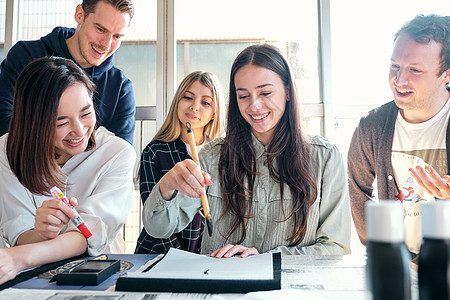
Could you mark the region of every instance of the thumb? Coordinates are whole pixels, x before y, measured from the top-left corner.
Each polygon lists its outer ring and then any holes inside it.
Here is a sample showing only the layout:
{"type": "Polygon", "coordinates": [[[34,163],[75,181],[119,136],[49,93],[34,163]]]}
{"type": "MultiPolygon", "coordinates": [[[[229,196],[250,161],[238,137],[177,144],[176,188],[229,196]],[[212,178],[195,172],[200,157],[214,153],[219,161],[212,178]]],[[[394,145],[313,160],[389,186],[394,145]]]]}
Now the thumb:
{"type": "Polygon", "coordinates": [[[78,201],[77,198],[73,197],[72,196],[69,200],[70,204],[75,207],[76,206],[78,205],[78,201]]]}
{"type": "Polygon", "coordinates": [[[203,171],[202,171],[205,182],[205,184],[210,186],[211,185],[214,183],[212,182],[210,174],[203,171]]]}

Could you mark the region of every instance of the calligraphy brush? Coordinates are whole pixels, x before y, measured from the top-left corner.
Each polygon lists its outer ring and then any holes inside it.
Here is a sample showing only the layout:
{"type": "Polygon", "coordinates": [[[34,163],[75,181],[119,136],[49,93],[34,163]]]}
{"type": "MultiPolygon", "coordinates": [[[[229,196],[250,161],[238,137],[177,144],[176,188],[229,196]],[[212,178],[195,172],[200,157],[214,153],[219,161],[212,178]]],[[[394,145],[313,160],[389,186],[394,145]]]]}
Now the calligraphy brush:
{"type": "MultiPolygon", "coordinates": [[[[204,192],[201,196],[201,200],[203,209],[203,213],[205,218],[209,236],[211,236],[213,231],[211,219],[211,215],[208,200],[207,198],[205,189],[204,188],[204,192]]],[[[200,167],[200,165],[198,159],[194,134],[191,128],[191,125],[188,121],[186,124],[188,136],[188,138],[194,162],[200,167]]]]}

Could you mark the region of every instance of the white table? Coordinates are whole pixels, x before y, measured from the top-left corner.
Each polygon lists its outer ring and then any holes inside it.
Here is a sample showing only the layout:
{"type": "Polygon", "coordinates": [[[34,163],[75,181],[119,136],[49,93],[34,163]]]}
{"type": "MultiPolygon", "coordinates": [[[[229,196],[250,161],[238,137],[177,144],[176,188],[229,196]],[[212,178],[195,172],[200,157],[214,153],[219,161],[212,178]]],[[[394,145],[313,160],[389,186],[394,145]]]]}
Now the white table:
{"type": "MultiPolygon", "coordinates": [[[[102,299],[106,296],[114,298],[125,297],[119,299],[154,299],[158,300],[171,299],[210,299],[214,300],[231,299],[253,300],[278,299],[286,300],[295,299],[312,299],[317,300],[328,299],[363,300],[370,299],[370,293],[366,290],[365,275],[365,257],[350,255],[346,256],[282,256],[282,290],[241,294],[184,294],[162,293],[139,293],[115,292],[113,287],[106,291],[52,290],[7,289],[0,292],[0,300],[23,299],[31,299],[36,300],[47,299],[53,295],[53,299],[70,299],[68,295],[89,295],[91,299],[102,299]]],[[[411,268],[413,299],[418,299],[417,290],[417,272],[411,268]]]]}

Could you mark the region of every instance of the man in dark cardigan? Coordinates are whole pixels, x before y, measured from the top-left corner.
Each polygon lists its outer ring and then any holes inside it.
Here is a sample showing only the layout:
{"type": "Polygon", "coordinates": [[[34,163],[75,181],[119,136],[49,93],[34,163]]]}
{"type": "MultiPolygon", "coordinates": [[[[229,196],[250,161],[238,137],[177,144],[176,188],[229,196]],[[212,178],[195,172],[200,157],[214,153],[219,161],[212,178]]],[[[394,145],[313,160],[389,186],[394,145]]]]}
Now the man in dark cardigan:
{"type": "Polygon", "coordinates": [[[435,198],[450,199],[450,171],[448,165],[450,161],[450,130],[448,125],[450,114],[450,86],[450,16],[418,15],[396,33],[389,74],[389,81],[395,100],[385,104],[371,111],[362,118],[353,135],[348,155],[349,188],[353,218],[361,243],[366,244],[365,205],[367,201],[379,199],[401,201],[405,212],[405,241],[413,257],[419,252],[421,240],[420,219],[420,205],[427,201],[435,201],[435,198]]]}

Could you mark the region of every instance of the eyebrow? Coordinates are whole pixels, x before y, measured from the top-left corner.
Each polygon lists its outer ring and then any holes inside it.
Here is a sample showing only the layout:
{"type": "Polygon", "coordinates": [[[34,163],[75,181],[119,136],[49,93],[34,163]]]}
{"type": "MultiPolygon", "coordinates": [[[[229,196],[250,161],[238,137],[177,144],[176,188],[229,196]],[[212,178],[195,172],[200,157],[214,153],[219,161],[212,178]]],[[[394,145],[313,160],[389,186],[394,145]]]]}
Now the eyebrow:
{"type": "MultiPolygon", "coordinates": [[[[213,97],[208,95],[203,95],[200,97],[205,98],[205,97],[208,98],[213,99],[213,97]]],[[[186,90],[185,93],[188,93],[195,96],[196,94],[188,90],[186,90]]]]}
{"type": "MultiPolygon", "coordinates": [[[[110,32],[110,30],[98,23],[94,23],[95,25],[99,27],[103,30],[107,32],[110,32]]],[[[122,33],[113,33],[113,35],[117,35],[121,37],[123,37],[126,35],[122,33]]]]}
{"type": "MultiPolygon", "coordinates": [[[[87,105],[80,110],[80,112],[83,112],[89,109],[92,105],[93,104],[89,104],[87,105]]],[[[61,116],[57,118],[57,121],[69,118],[66,116],[61,116]]]]}
{"type": "Polygon", "coordinates": [[[95,25],[106,31],[110,31],[109,30],[100,24],[98,23],[94,23],[95,25]]]}
{"type": "MultiPolygon", "coordinates": [[[[410,63],[405,66],[409,67],[416,68],[418,69],[425,70],[427,69],[427,67],[420,63],[410,63]]],[[[401,64],[394,62],[396,61],[391,60],[391,65],[399,65],[401,64]]]]}
{"type": "MultiPolygon", "coordinates": [[[[265,83],[267,84],[263,84],[256,87],[258,89],[263,88],[267,86],[273,86],[273,84],[271,83],[265,83]]],[[[247,91],[247,89],[241,88],[237,88],[236,91],[247,91]]]]}
{"type": "MultiPolygon", "coordinates": [[[[421,66],[424,65],[420,62],[412,62],[414,63],[408,63],[407,65],[417,66],[421,66]]],[[[393,57],[391,57],[390,60],[391,63],[395,63],[398,61],[393,57]]]]}

